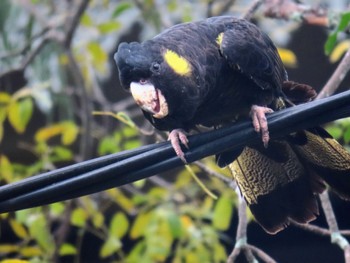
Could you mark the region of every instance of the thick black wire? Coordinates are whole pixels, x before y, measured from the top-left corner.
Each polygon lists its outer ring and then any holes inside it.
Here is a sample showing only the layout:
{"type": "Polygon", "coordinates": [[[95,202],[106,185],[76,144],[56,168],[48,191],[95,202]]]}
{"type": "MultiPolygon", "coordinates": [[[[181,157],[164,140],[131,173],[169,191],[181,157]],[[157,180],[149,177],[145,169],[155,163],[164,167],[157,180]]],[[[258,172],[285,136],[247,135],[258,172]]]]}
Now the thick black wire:
{"type": "MultiPolygon", "coordinates": [[[[152,175],[167,170],[183,165],[180,159],[176,157],[172,148],[168,142],[141,147],[137,149],[103,157],[80,163],[51,172],[26,179],[20,182],[0,187],[0,212],[5,212],[23,209],[73,198],[129,183],[152,175]]],[[[269,130],[272,137],[279,137],[294,131],[308,128],[337,119],[350,116],[350,91],[348,91],[331,97],[279,111],[268,116],[269,130]]],[[[192,162],[207,156],[241,147],[245,145],[258,142],[260,138],[253,129],[250,120],[203,134],[194,135],[190,137],[190,149],[186,154],[187,161],[192,162]]]]}

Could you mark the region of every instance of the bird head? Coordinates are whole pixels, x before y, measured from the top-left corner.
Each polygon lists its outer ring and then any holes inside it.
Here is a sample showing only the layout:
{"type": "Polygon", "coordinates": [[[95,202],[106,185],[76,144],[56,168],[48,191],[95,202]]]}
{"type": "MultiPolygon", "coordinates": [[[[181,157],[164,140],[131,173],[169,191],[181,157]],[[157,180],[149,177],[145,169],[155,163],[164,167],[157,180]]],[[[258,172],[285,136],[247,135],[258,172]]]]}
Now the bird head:
{"type": "Polygon", "coordinates": [[[189,118],[193,116],[199,100],[198,99],[200,91],[198,88],[198,80],[193,73],[193,66],[190,61],[176,52],[175,47],[167,48],[156,41],[151,40],[141,43],[134,42],[130,43],[121,43],[114,57],[119,70],[120,81],[125,90],[130,91],[135,101],[141,108],[145,112],[149,114],[154,118],[161,119],[171,116],[182,116],[182,118],[189,118]]]}

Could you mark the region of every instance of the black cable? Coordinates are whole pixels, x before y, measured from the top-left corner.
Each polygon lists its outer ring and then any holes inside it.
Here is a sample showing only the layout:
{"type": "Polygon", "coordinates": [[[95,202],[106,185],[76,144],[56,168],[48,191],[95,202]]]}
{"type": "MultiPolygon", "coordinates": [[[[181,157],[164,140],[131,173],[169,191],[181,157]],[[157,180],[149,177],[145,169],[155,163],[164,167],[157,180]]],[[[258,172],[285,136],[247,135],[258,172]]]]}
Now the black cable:
{"type": "MultiPolygon", "coordinates": [[[[181,161],[175,154],[169,142],[164,142],[116,154],[102,157],[36,176],[11,184],[0,187],[0,212],[12,211],[69,199],[97,192],[145,178],[157,173],[183,165],[181,161]]],[[[328,98],[300,105],[276,112],[268,116],[269,129],[271,137],[276,138],[287,134],[291,132],[312,127],[337,119],[350,116],[350,91],[328,98]]],[[[253,129],[250,120],[217,130],[189,137],[190,144],[190,150],[185,153],[187,161],[192,162],[207,156],[241,147],[248,144],[259,142],[261,139],[253,129]]]]}

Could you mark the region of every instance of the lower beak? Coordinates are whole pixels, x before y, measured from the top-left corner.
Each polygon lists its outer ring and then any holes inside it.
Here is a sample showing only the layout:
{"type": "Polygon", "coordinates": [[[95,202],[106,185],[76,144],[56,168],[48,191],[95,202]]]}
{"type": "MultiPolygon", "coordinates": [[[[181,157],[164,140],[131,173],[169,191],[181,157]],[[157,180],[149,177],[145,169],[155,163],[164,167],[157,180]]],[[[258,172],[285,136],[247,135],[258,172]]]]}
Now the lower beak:
{"type": "Polygon", "coordinates": [[[161,119],[168,115],[168,105],[166,101],[164,96],[160,90],[155,88],[153,84],[149,83],[141,84],[137,82],[132,82],[130,85],[130,90],[133,97],[136,103],[145,111],[150,113],[153,117],[161,119]]]}

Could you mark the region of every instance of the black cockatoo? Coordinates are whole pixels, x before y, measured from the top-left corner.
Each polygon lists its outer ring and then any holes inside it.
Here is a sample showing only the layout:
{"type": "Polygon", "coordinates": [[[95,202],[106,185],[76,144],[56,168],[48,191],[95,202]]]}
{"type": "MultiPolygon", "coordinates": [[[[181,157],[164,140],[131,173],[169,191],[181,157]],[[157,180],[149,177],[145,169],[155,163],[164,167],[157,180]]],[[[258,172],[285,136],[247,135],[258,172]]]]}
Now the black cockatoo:
{"type": "Polygon", "coordinates": [[[136,102],[141,108],[145,116],[156,129],[170,131],[169,138],[178,156],[186,161],[181,145],[188,147],[186,132],[200,125],[211,127],[219,127],[242,118],[251,116],[254,128],[262,137],[262,143],[247,146],[237,152],[225,152],[217,156],[219,166],[228,165],[244,197],[257,221],[269,233],[276,233],[286,227],[291,219],[303,224],[314,219],[318,213],[316,194],[322,192],[326,187],[325,182],[343,198],[350,199],[350,154],[322,129],[318,127],[305,131],[296,132],[280,139],[270,140],[265,114],[287,107],[299,102],[306,102],[316,95],[311,87],[288,81],[286,72],[276,48],[268,36],[253,24],[245,20],[228,16],[226,17],[213,17],[202,21],[175,25],[152,39],[141,43],[121,43],[115,56],[122,86],[131,93],[136,102]]]}

